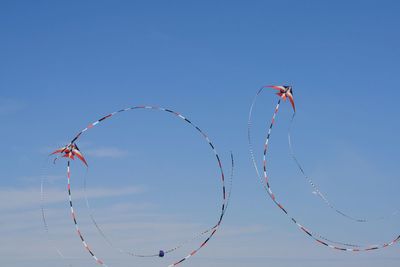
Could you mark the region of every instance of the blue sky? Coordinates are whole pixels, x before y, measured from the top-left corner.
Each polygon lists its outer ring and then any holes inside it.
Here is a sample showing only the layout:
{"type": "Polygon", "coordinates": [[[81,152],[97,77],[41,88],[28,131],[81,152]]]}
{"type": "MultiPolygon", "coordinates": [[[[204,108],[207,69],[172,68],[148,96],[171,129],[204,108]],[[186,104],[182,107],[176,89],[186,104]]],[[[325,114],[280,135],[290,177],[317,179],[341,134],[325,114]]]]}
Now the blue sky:
{"type": "MultiPolygon", "coordinates": [[[[8,266],[95,266],[75,236],[66,205],[64,167],[60,160],[55,167],[47,161],[47,154],[70,140],[77,131],[104,115],[124,107],[146,104],[168,107],[184,114],[210,135],[223,159],[225,170],[229,174],[229,152],[234,151],[237,166],[231,205],[220,232],[199,255],[187,262],[185,266],[318,266],[399,266],[398,246],[366,254],[339,253],[317,245],[292,225],[271,202],[259,184],[249,156],[246,129],[249,106],[258,88],[266,84],[293,84],[298,113],[294,126],[294,147],[307,172],[338,207],[357,216],[373,218],[388,214],[398,208],[398,170],[397,165],[399,142],[398,77],[400,50],[398,1],[167,1],[4,1],[0,2],[0,113],[2,147],[0,180],[1,218],[0,259],[8,266]],[[47,185],[50,230],[56,243],[64,252],[66,259],[60,259],[47,240],[40,221],[40,179],[44,172],[51,180],[47,185]]],[[[117,117],[84,136],[79,144],[92,167],[87,175],[94,213],[112,238],[123,247],[150,250],[181,240],[215,221],[220,200],[217,168],[207,145],[195,131],[171,116],[157,112],[134,111],[117,117]]],[[[388,241],[398,235],[398,217],[362,225],[349,222],[331,212],[313,194],[290,159],[286,139],[290,108],[287,103],[278,118],[271,142],[270,169],[273,188],[287,208],[307,226],[333,239],[370,244],[388,241]]],[[[90,223],[82,197],[83,169],[78,167],[75,180],[76,204],[88,241],[111,267],[132,265],[145,266],[166,266],[197,245],[198,241],[164,260],[154,259],[143,261],[118,254],[108,247],[90,223]]],[[[257,157],[261,163],[263,138],[277,98],[266,91],[260,98],[254,114],[254,139],[257,157]]]]}

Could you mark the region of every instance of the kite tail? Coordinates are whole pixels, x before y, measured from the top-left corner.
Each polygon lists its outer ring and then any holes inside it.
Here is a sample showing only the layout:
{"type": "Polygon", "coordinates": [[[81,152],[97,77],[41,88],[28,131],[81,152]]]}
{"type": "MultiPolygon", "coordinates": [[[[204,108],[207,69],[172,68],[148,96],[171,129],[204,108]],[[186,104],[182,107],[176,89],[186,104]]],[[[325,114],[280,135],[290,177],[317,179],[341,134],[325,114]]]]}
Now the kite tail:
{"type": "MultiPolygon", "coordinates": [[[[232,151],[230,155],[231,159],[231,172],[229,182],[229,187],[227,195],[227,201],[222,216],[224,216],[228,208],[230,201],[233,184],[234,168],[234,158],[232,153],[232,151]]],[[[202,232],[196,236],[183,242],[179,245],[172,249],[165,251],[166,254],[174,251],[182,247],[186,244],[191,242],[214,230],[215,229],[220,225],[217,224],[212,227],[202,232]]]]}
{"type": "Polygon", "coordinates": [[[265,87],[261,87],[256,94],[252,102],[249,113],[248,120],[247,134],[248,140],[248,144],[251,158],[253,166],[254,167],[258,178],[263,186],[264,188],[264,183],[258,168],[258,165],[255,159],[254,151],[253,147],[251,131],[252,125],[252,116],[253,110],[257,101],[258,97],[264,88],[265,87]]]}
{"type": "MultiPolygon", "coordinates": [[[[387,216],[382,216],[374,219],[358,218],[350,215],[342,211],[329,201],[329,199],[321,192],[319,188],[315,183],[306,173],[303,167],[299,161],[294,151],[293,146],[291,134],[292,128],[296,113],[293,113],[288,130],[288,143],[291,156],[297,167],[306,181],[310,184],[313,190],[320,199],[331,209],[335,212],[348,219],[356,222],[363,223],[380,220],[383,220],[387,218],[387,216]]],[[[395,211],[389,216],[393,216],[397,215],[399,211],[395,211]]]]}
{"type": "MultiPolygon", "coordinates": [[[[185,261],[194,255],[208,243],[215,234],[219,228],[222,222],[222,220],[226,212],[227,208],[228,207],[231,194],[233,176],[234,174],[234,160],[232,152],[231,155],[231,165],[232,163],[231,172],[231,181],[230,188],[228,194],[226,194],[225,185],[225,183],[223,188],[224,198],[224,202],[222,206],[221,213],[221,215],[216,225],[208,230],[206,230],[203,234],[211,232],[211,233],[207,238],[206,240],[201,243],[201,245],[186,256],[178,261],[167,266],[169,267],[173,267],[178,265],[185,261]]],[[[224,177],[223,173],[222,166],[220,159],[214,147],[213,149],[214,151],[218,160],[219,165],[222,173],[222,178],[224,182],[224,177]]],[[[210,144],[212,145],[211,141],[210,144]]]]}
{"type": "Polygon", "coordinates": [[[70,162],[68,159],[67,166],[67,182],[68,188],[67,186],[68,192],[69,202],[71,214],[77,233],[80,238],[83,245],[88,252],[96,262],[104,267],[108,267],[105,263],[96,256],[88,245],[83,236],[80,230],[77,220],[74,210],[72,200],[71,188],[70,179],[71,175],[70,168],[70,162]]]}
{"type": "Polygon", "coordinates": [[[269,142],[271,135],[272,130],[275,123],[276,116],[279,110],[280,104],[280,100],[279,100],[274,112],[264,145],[263,160],[263,173],[265,181],[265,188],[269,195],[271,199],[280,210],[303,232],[316,241],[317,243],[339,251],[358,252],[363,252],[375,250],[385,248],[394,245],[400,241],[400,235],[396,238],[390,242],[378,245],[371,245],[365,246],[354,244],[350,244],[341,242],[333,241],[321,235],[310,230],[301,224],[293,217],[289,213],[284,207],[277,199],[276,195],[272,191],[267,173],[267,155],[269,142]]]}
{"type": "MultiPolygon", "coordinates": [[[[227,194],[224,174],[221,161],[215,147],[207,135],[197,126],[188,119],[179,113],[165,108],[154,106],[136,106],[119,110],[115,112],[111,113],[92,123],[82,130],[72,139],[71,143],[75,142],[83,133],[97,125],[101,122],[109,118],[118,113],[131,110],[140,109],[149,109],[163,111],[173,114],[189,124],[199,132],[207,142],[213,151],[217,161],[221,177],[223,200],[221,211],[217,224],[211,228],[202,232],[196,236],[171,249],[166,250],[156,254],[139,254],[125,251],[120,248],[115,247],[96,221],[91,210],[86,191],[86,174],[84,180],[84,189],[86,204],[90,214],[90,218],[100,234],[110,246],[115,248],[120,252],[133,256],[140,257],[161,257],[160,253],[166,254],[176,250],[183,246],[183,245],[208,233],[211,233],[199,248],[198,248],[181,260],[169,266],[175,266],[184,261],[198,252],[211,238],[215,233],[219,227],[229,204],[232,187],[232,183],[234,170],[234,161],[232,152],[231,154],[231,162],[232,166],[229,190],[227,194]]],[[[73,213],[75,225],[77,226],[75,218],[73,213]]],[[[73,212],[72,203],[71,204],[71,212],[73,212]]],[[[80,233],[77,228],[78,234],[80,233]]],[[[80,234],[81,240],[82,238],[80,234]]]]}
{"type": "Polygon", "coordinates": [[[297,167],[305,179],[311,186],[314,191],[321,199],[326,205],[337,213],[348,219],[358,222],[367,222],[367,220],[365,219],[360,218],[356,218],[345,213],[341,211],[332,204],[327,198],[319,189],[318,187],[312,179],[305,173],[304,169],[297,158],[294,152],[292,143],[291,134],[292,127],[295,117],[296,113],[294,113],[290,121],[290,124],[288,130],[288,143],[291,156],[297,167]]]}

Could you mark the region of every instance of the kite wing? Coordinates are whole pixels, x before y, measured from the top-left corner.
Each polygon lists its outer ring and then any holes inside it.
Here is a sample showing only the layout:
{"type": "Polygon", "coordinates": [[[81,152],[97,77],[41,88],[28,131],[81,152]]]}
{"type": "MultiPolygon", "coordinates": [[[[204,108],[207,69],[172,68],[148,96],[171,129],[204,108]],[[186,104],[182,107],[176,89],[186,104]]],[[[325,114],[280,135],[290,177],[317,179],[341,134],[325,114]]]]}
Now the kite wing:
{"type": "Polygon", "coordinates": [[[285,91],[285,88],[282,86],[269,85],[264,87],[272,88],[276,90],[278,90],[282,92],[283,91],[285,91]]]}
{"type": "Polygon", "coordinates": [[[269,86],[264,86],[266,87],[274,89],[279,91],[279,92],[275,94],[277,95],[283,99],[285,102],[288,98],[290,102],[295,113],[296,111],[293,95],[292,92],[292,88],[289,86],[285,86],[267,85],[269,86]]]}
{"type": "Polygon", "coordinates": [[[53,155],[59,153],[64,153],[67,149],[67,147],[63,147],[61,148],[56,150],[49,155],[53,155]]]}
{"type": "Polygon", "coordinates": [[[59,154],[58,153],[62,154],[62,157],[68,158],[74,160],[76,155],[87,167],[88,165],[84,157],[78,148],[75,144],[71,144],[56,150],[49,155],[59,154]]]}
{"type": "Polygon", "coordinates": [[[77,149],[73,149],[72,154],[76,156],[87,166],[88,166],[88,165],[84,157],[81,152],[77,149]]]}
{"type": "Polygon", "coordinates": [[[293,95],[290,93],[289,92],[288,97],[294,111],[295,113],[296,111],[293,95]]]}

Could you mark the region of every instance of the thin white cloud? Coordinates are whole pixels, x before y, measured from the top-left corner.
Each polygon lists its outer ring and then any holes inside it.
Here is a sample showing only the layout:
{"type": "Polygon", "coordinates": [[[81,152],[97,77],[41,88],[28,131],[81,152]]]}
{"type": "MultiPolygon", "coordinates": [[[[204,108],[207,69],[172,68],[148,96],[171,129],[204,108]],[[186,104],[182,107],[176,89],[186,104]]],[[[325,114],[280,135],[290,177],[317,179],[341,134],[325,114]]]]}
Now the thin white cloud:
{"type": "MultiPolygon", "coordinates": [[[[5,201],[0,201],[0,210],[11,210],[27,208],[34,207],[38,207],[41,203],[41,199],[40,188],[34,187],[30,187],[22,189],[10,188],[1,188],[0,191],[1,199],[5,201]]],[[[122,196],[142,193],[145,191],[143,187],[139,187],[131,186],[132,187],[110,188],[93,188],[88,191],[88,197],[92,199],[97,198],[104,198],[122,196]]],[[[63,190],[51,188],[45,188],[44,195],[45,203],[48,204],[61,202],[66,200],[66,192],[63,190]]],[[[78,200],[84,198],[83,192],[79,192],[74,193],[74,199],[78,200]]]]}
{"type": "MultiPolygon", "coordinates": [[[[367,254],[359,255],[355,258],[349,254],[339,254],[318,246],[309,240],[297,235],[293,236],[289,233],[275,231],[262,225],[251,224],[233,225],[228,220],[213,239],[197,256],[193,258],[189,265],[196,267],[205,266],[227,267],[256,266],[265,266],[265,261],[275,266],[284,267],[297,265],[314,267],[322,265],[332,267],[338,266],[355,267],[361,263],[365,266],[377,266],[384,257],[393,256],[393,264],[383,266],[395,266],[399,259],[395,250],[386,250],[376,254],[367,254]],[[366,264],[372,259],[373,264],[366,264]]],[[[96,266],[90,256],[83,248],[75,233],[68,209],[48,209],[52,244],[48,241],[41,222],[40,213],[36,207],[30,211],[7,214],[1,219],[4,223],[0,229],[1,240],[0,245],[0,257],[5,266],[16,267],[41,266],[45,267],[58,266],[67,266],[70,262],[73,267],[96,266]],[[61,259],[55,250],[55,246],[61,250],[66,259],[61,259]]],[[[175,245],[191,237],[200,230],[204,230],[202,226],[196,223],[178,223],[172,218],[165,218],[165,215],[157,214],[144,220],[138,221],[144,215],[131,212],[125,213],[115,212],[113,204],[104,208],[98,218],[107,234],[116,245],[125,249],[147,253],[162,248],[175,245]]],[[[165,266],[200,244],[204,240],[200,238],[186,244],[183,249],[171,254],[165,261],[154,261],[160,259],[140,259],[125,256],[109,247],[93,227],[83,211],[79,217],[81,228],[87,240],[97,255],[101,257],[110,266],[126,266],[131,265],[147,267],[156,266],[165,266]]]]}
{"type": "Polygon", "coordinates": [[[119,158],[124,157],[128,155],[128,152],[124,150],[118,148],[112,147],[103,147],[101,148],[100,148],[85,150],[85,154],[92,157],[107,158],[119,158]]]}
{"type": "Polygon", "coordinates": [[[267,229],[266,225],[254,224],[252,225],[238,226],[234,227],[228,226],[222,226],[223,230],[221,234],[221,236],[240,236],[250,234],[256,234],[263,233],[267,232],[268,229],[267,229]]]}

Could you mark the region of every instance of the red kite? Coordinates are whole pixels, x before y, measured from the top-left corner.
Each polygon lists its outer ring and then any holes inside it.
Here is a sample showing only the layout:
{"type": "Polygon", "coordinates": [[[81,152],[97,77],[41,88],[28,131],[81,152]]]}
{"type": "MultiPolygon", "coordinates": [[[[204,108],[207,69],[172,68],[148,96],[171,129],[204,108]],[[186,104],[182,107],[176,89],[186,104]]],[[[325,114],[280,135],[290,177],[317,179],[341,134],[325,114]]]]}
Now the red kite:
{"type": "Polygon", "coordinates": [[[79,158],[87,167],[88,165],[84,157],[75,143],[70,143],[70,144],[57,150],[50,154],[51,155],[61,153],[59,154],[63,154],[62,158],[63,157],[69,158],[73,160],[75,159],[75,156],[79,158]]]}
{"type": "Polygon", "coordinates": [[[288,98],[291,103],[292,107],[295,113],[296,111],[293,95],[292,88],[292,86],[285,86],[287,85],[279,86],[272,85],[270,86],[265,86],[271,88],[272,88],[276,90],[279,90],[278,94],[277,92],[276,94],[281,97],[285,102],[287,98],[288,98]]]}

